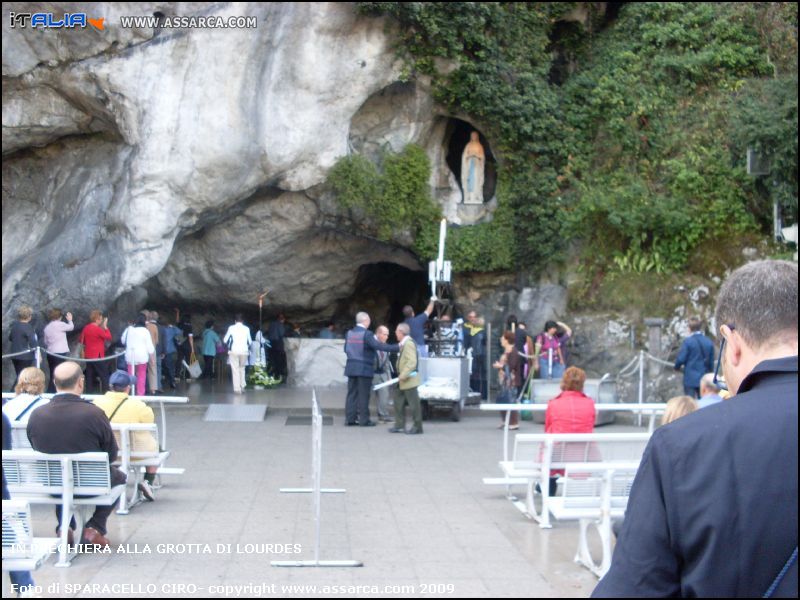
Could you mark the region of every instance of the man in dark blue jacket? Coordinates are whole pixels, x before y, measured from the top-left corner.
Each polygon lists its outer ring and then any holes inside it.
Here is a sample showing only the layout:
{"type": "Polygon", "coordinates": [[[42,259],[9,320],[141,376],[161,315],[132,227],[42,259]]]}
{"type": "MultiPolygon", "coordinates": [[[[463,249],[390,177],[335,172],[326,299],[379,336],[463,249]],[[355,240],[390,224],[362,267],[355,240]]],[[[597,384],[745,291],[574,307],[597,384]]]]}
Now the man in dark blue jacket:
{"type": "Polygon", "coordinates": [[[786,576],[777,583],[776,597],[797,597],[797,563],[790,560],[796,555],[798,524],[798,328],[797,264],[784,261],[757,261],[736,270],[721,287],[716,310],[716,320],[723,340],[720,360],[732,398],[683,417],[655,431],[638,470],[610,569],[595,589],[592,597],[762,597],[786,566],[786,576]]]}
{"type": "Polygon", "coordinates": [[[703,375],[713,370],[714,356],[714,346],[710,339],[701,333],[702,321],[697,317],[691,317],[688,324],[691,333],[683,342],[674,366],[675,370],[679,370],[684,366],[684,393],[694,398],[699,398],[700,381],[703,375]]]}
{"type": "Polygon", "coordinates": [[[376,351],[399,352],[399,345],[381,343],[368,328],[371,321],[369,315],[364,312],[359,312],[356,316],[356,327],[347,332],[344,349],[347,356],[345,374],[348,378],[348,388],[346,404],[346,425],[375,426],[374,422],[370,420],[369,409],[369,400],[375,369],[376,351]]]}

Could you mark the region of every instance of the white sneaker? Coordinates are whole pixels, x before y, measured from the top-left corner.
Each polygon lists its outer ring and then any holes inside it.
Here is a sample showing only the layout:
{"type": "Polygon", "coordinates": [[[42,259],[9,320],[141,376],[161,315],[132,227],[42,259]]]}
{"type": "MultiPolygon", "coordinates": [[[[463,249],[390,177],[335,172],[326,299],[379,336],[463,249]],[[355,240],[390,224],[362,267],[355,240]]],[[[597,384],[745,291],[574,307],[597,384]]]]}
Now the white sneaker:
{"type": "Polygon", "coordinates": [[[150,501],[154,501],[155,499],[153,490],[149,483],[146,480],[141,482],[138,486],[139,491],[140,491],[146,500],[150,501]]]}

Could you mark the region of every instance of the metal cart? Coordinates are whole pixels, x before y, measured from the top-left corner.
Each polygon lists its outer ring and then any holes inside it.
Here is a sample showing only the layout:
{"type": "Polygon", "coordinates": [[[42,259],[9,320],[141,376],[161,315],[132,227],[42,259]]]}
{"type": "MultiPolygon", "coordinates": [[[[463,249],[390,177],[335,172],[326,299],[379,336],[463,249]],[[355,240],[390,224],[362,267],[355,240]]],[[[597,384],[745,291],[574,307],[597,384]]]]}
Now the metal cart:
{"type": "Polygon", "coordinates": [[[423,383],[418,389],[419,396],[421,401],[424,419],[431,418],[434,409],[440,409],[449,410],[452,421],[460,421],[461,412],[470,393],[469,384],[469,359],[465,357],[442,357],[419,358],[419,372],[423,383]]]}

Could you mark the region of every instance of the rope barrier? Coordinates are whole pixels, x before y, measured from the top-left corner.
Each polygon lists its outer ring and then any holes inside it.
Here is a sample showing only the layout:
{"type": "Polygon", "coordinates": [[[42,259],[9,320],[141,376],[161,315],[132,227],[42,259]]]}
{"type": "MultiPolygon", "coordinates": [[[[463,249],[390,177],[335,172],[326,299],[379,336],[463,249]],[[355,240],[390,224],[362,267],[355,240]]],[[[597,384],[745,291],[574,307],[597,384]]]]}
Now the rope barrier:
{"type": "MultiPolygon", "coordinates": [[[[618,372],[617,378],[623,378],[632,376],[636,374],[636,371],[640,357],[636,356],[618,372]]],[[[644,357],[663,366],[672,367],[673,363],[663,360],[648,353],[644,353],[644,357]]]]}
{"type": "Polygon", "coordinates": [[[1,359],[12,358],[18,356],[30,354],[34,352],[39,348],[35,347],[30,349],[15,353],[4,355],[2,355],[1,359]]]}
{"type": "Polygon", "coordinates": [[[620,371],[617,377],[626,377],[635,373],[637,367],[638,369],[639,356],[637,355],[624,367],[620,371]],[[632,367],[636,367],[629,373],[625,372],[632,367]]]}
{"type": "Polygon", "coordinates": [[[671,367],[674,366],[672,362],[665,361],[652,355],[646,352],[645,356],[651,360],[657,363],[659,363],[665,366],[671,367]]]}
{"type": "Polygon", "coordinates": [[[11,358],[36,352],[40,350],[49,355],[76,362],[82,362],[86,363],[93,362],[100,362],[112,360],[124,355],[125,351],[109,356],[96,359],[88,359],[69,356],[65,356],[61,354],[51,352],[42,347],[35,347],[21,352],[4,355],[2,355],[2,359],[11,358]]]}
{"type": "Polygon", "coordinates": [[[47,355],[54,356],[75,362],[83,362],[87,363],[92,362],[100,362],[112,360],[124,355],[125,353],[124,351],[107,357],[95,359],[87,359],[69,356],[64,356],[60,354],[50,352],[43,348],[42,348],[47,355]]]}

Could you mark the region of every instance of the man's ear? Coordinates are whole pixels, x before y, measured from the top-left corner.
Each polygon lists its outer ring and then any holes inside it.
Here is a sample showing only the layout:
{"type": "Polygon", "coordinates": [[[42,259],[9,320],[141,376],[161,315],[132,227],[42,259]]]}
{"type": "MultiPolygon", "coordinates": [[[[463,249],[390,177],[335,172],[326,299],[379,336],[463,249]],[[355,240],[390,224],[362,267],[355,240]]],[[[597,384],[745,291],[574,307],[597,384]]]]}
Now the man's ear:
{"type": "Polygon", "coordinates": [[[732,331],[728,336],[726,340],[726,347],[725,351],[727,354],[727,360],[732,366],[737,367],[742,361],[742,359],[745,348],[743,341],[740,335],[732,331]]]}

